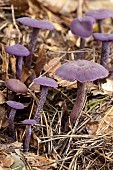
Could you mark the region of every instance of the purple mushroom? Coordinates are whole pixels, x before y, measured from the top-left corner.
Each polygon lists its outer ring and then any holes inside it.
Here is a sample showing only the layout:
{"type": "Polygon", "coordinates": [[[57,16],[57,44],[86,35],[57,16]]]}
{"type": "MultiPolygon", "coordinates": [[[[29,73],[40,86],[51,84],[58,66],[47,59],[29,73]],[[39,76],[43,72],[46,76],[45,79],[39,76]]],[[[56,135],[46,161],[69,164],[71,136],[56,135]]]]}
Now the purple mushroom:
{"type": "Polygon", "coordinates": [[[9,123],[8,127],[9,131],[9,136],[13,138],[15,140],[16,137],[15,133],[14,124],[14,120],[16,112],[16,110],[20,109],[24,109],[24,105],[21,103],[13,101],[7,101],[7,103],[6,101],[7,105],[11,107],[11,110],[9,114],[9,123]]]}
{"type": "Polygon", "coordinates": [[[83,108],[86,94],[85,87],[85,82],[93,81],[98,79],[106,77],[108,75],[108,71],[101,65],[91,61],[83,60],[79,60],[75,61],[72,61],[64,63],[63,65],[56,70],[55,74],[59,77],[65,80],[72,82],[76,80],[77,80],[77,92],[76,101],[73,107],[72,111],[70,115],[70,120],[72,124],[73,125],[78,117],[83,108]]]}
{"type": "Polygon", "coordinates": [[[96,19],[98,24],[99,32],[100,33],[102,33],[102,20],[110,17],[113,17],[113,11],[106,9],[99,9],[97,10],[91,10],[86,13],[86,16],[90,16],[96,19]]]}
{"type": "Polygon", "coordinates": [[[37,37],[38,34],[40,29],[47,30],[53,30],[54,28],[53,24],[50,22],[46,20],[39,20],[27,17],[21,17],[23,18],[19,18],[15,21],[19,22],[20,22],[20,23],[33,28],[33,29],[29,45],[29,50],[31,54],[30,53],[29,57],[26,58],[25,64],[26,68],[30,69],[31,68],[31,64],[32,60],[31,56],[34,51],[36,43],[37,37]]]}
{"type": "MultiPolygon", "coordinates": [[[[93,31],[93,27],[92,29],[94,22],[95,24],[95,19],[91,17],[87,16],[85,16],[81,18],[79,17],[80,18],[76,18],[71,22],[70,27],[72,33],[78,37],[82,38],[80,40],[80,49],[84,48],[85,41],[85,37],[86,38],[90,37],[93,31]]],[[[78,57],[82,57],[83,53],[79,53],[78,56],[78,57]]]]}
{"type": "Polygon", "coordinates": [[[16,45],[8,46],[6,47],[5,50],[8,54],[13,55],[16,57],[16,78],[20,80],[21,80],[22,71],[22,67],[23,57],[26,57],[30,55],[30,53],[28,49],[22,45],[18,44],[14,44],[16,45]]]}
{"type": "Polygon", "coordinates": [[[28,126],[26,131],[26,135],[23,148],[24,152],[28,152],[29,150],[29,145],[31,137],[31,126],[37,123],[36,122],[34,119],[27,119],[22,122],[22,123],[28,126]]]}
{"type": "Polygon", "coordinates": [[[106,68],[107,68],[109,55],[110,51],[110,42],[113,41],[113,34],[103,33],[95,33],[93,34],[94,38],[95,39],[101,41],[102,43],[101,55],[100,64],[104,66],[106,68]]]}
{"type": "Polygon", "coordinates": [[[9,98],[9,100],[13,100],[16,94],[16,93],[25,94],[26,94],[28,90],[26,85],[24,83],[17,79],[10,79],[5,82],[6,87],[12,91],[12,93],[9,98]]]}
{"type": "Polygon", "coordinates": [[[35,84],[37,84],[41,85],[42,88],[40,101],[39,101],[35,116],[34,117],[34,118],[38,124],[40,122],[40,118],[43,108],[46,98],[48,91],[48,87],[54,87],[54,88],[58,87],[58,85],[56,81],[54,79],[45,77],[39,77],[37,78],[36,78],[33,80],[35,84]]]}

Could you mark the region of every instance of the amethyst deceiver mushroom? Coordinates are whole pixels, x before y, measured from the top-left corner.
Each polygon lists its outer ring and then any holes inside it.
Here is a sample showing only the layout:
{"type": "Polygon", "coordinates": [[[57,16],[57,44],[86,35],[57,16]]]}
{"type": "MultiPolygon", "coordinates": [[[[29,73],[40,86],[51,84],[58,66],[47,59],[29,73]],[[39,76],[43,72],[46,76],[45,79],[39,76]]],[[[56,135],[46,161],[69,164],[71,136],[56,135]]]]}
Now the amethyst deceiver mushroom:
{"type": "Polygon", "coordinates": [[[11,109],[11,110],[9,114],[9,123],[8,127],[9,131],[9,136],[13,138],[15,141],[16,135],[15,134],[14,121],[15,116],[16,112],[16,110],[20,109],[24,109],[24,105],[23,104],[18,102],[12,101],[11,102],[10,100],[6,102],[9,107],[10,105],[11,109]]]}
{"type": "Polygon", "coordinates": [[[106,68],[107,68],[108,62],[110,51],[110,42],[113,41],[113,34],[103,33],[94,33],[93,35],[95,40],[98,40],[102,42],[101,56],[100,63],[102,65],[106,68]]]}
{"type": "Polygon", "coordinates": [[[83,60],[78,60],[76,61],[72,61],[64,63],[63,65],[56,70],[55,74],[59,77],[64,80],[68,80],[68,81],[72,82],[76,80],[77,80],[77,92],[76,101],[73,107],[72,111],[70,115],[70,120],[72,124],[73,125],[78,117],[83,108],[86,94],[85,87],[85,82],[88,82],[96,80],[102,78],[107,77],[108,73],[108,71],[101,65],[91,61],[83,60]]]}
{"type": "Polygon", "coordinates": [[[97,10],[91,10],[86,13],[86,16],[90,16],[96,19],[96,20],[98,24],[99,33],[102,33],[102,23],[103,19],[104,19],[108,18],[113,17],[113,11],[106,9],[99,9],[97,10]]]}
{"type": "Polygon", "coordinates": [[[12,91],[12,93],[9,98],[9,100],[13,100],[16,94],[16,93],[25,94],[26,94],[28,90],[26,85],[24,83],[17,79],[8,79],[5,83],[6,87],[10,90],[12,91]]]}
{"type": "Polygon", "coordinates": [[[32,131],[31,126],[37,123],[36,122],[34,119],[27,119],[22,122],[22,123],[26,125],[27,125],[26,134],[26,135],[23,147],[24,152],[28,152],[29,150],[29,145],[31,137],[31,129],[32,131]]]}
{"type": "Polygon", "coordinates": [[[17,44],[10,46],[6,46],[5,50],[7,53],[16,57],[16,78],[20,80],[21,80],[22,71],[22,67],[23,57],[28,57],[30,54],[29,50],[25,47],[24,46],[19,44],[17,44]]]}
{"type": "MultiPolygon", "coordinates": [[[[90,37],[93,32],[93,24],[95,23],[95,19],[91,17],[87,16],[85,16],[81,18],[80,17],[76,18],[71,22],[70,27],[71,31],[75,36],[80,37],[80,49],[84,48],[85,41],[85,37],[86,38],[90,37]]],[[[80,53],[79,52],[78,57],[81,57],[83,54],[84,53],[80,53]]]]}
{"type": "Polygon", "coordinates": [[[34,117],[34,118],[38,124],[40,122],[40,118],[43,108],[44,104],[46,100],[46,98],[48,91],[48,87],[54,87],[54,88],[58,87],[58,85],[56,81],[54,79],[46,77],[40,77],[36,78],[33,80],[35,84],[37,84],[41,86],[42,88],[41,93],[41,97],[39,101],[35,116],[34,117]]]}
{"type": "Polygon", "coordinates": [[[34,51],[37,39],[37,36],[40,30],[40,29],[45,30],[52,30],[54,29],[54,25],[50,22],[46,20],[39,20],[28,17],[24,17],[16,19],[16,21],[21,23],[22,24],[27,26],[32,27],[33,31],[32,32],[30,41],[29,46],[29,50],[31,54],[30,53],[29,57],[26,58],[25,65],[26,68],[29,69],[31,68],[32,57],[31,56],[34,51]]]}

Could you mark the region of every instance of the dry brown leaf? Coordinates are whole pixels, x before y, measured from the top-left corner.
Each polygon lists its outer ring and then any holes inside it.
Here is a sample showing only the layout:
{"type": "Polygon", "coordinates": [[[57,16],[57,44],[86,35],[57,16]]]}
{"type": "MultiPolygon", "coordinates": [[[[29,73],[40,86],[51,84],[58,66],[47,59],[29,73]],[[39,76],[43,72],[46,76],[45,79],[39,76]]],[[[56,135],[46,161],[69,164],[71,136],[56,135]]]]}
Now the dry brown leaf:
{"type": "Polygon", "coordinates": [[[29,78],[31,74],[30,73],[28,69],[24,67],[26,66],[22,65],[22,72],[21,81],[24,82],[29,78]]]}
{"type": "Polygon", "coordinates": [[[40,92],[40,85],[32,83],[29,85],[29,89],[32,91],[36,92],[40,92]]]}
{"type": "Polygon", "coordinates": [[[108,9],[113,10],[113,1],[111,0],[102,0],[104,1],[96,0],[89,0],[88,3],[89,9],[94,9],[92,10],[99,9],[108,9]],[[95,4],[96,4],[96,5],[95,6],[95,4]]]}
{"type": "Polygon", "coordinates": [[[14,169],[16,170],[17,169],[25,170],[25,165],[20,156],[15,154],[16,153],[11,153],[13,160],[14,158],[14,163],[11,165],[11,169],[15,170],[14,169]]]}
{"type": "Polygon", "coordinates": [[[66,35],[66,39],[73,42],[75,45],[76,43],[76,39],[74,35],[75,34],[72,34],[71,30],[69,30],[66,35]]]}
{"type": "Polygon", "coordinates": [[[104,116],[104,121],[108,124],[113,128],[113,107],[105,114],[108,114],[104,116]]]}
{"type": "Polygon", "coordinates": [[[55,75],[54,74],[54,79],[57,79],[57,82],[60,86],[65,87],[68,89],[75,88],[77,88],[77,81],[75,80],[74,82],[70,82],[66,80],[63,80],[55,75]]]}
{"type": "MultiPolygon", "coordinates": [[[[6,3],[7,2],[10,6],[11,5],[13,4],[15,8],[16,6],[16,10],[18,10],[22,12],[26,12],[24,11],[28,9],[28,2],[27,1],[29,0],[23,0],[25,1],[21,0],[8,0],[6,1],[4,2],[6,3]]],[[[5,4],[5,5],[6,5],[7,4],[5,4]]]]}
{"type": "Polygon", "coordinates": [[[7,155],[7,156],[4,154],[0,154],[0,165],[2,169],[3,167],[3,169],[11,167],[12,164],[13,166],[14,160],[11,155],[7,155]]]}
{"type": "Polygon", "coordinates": [[[40,150],[40,148],[44,145],[39,143],[41,143],[41,140],[36,136],[34,132],[32,132],[31,145],[32,145],[38,149],[36,150],[40,150]]]}
{"type": "Polygon", "coordinates": [[[0,155],[0,170],[1,170],[3,166],[3,162],[4,156],[2,155],[0,155]]]}
{"type": "Polygon", "coordinates": [[[8,120],[6,111],[4,105],[0,105],[0,130],[2,126],[3,127],[7,127],[8,125],[8,120]]]}
{"type": "Polygon", "coordinates": [[[64,33],[66,32],[66,30],[61,24],[54,22],[55,29],[58,31],[62,31],[60,32],[64,33]]]}
{"type": "MultiPolygon", "coordinates": [[[[57,46],[53,45],[54,46],[48,46],[46,43],[45,47],[46,49],[51,51],[58,52],[59,48],[57,46]]],[[[59,49],[63,51],[64,50],[62,47],[59,49]]]]}
{"type": "Polygon", "coordinates": [[[55,163],[55,160],[50,158],[47,158],[43,156],[36,155],[33,153],[26,153],[25,156],[27,160],[27,162],[29,162],[30,163],[32,168],[35,167],[39,169],[40,170],[48,170],[52,168],[57,168],[57,163],[55,163]]]}
{"type": "Polygon", "coordinates": [[[45,66],[46,60],[46,52],[43,44],[41,45],[40,46],[38,56],[38,58],[35,65],[34,70],[37,78],[39,76],[41,71],[42,71],[44,64],[45,66]]]}
{"type": "Polygon", "coordinates": [[[105,115],[100,122],[98,128],[96,132],[97,135],[100,134],[112,133],[113,135],[113,107],[112,107],[106,111],[104,115],[105,115]]]}
{"type": "Polygon", "coordinates": [[[95,122],[89,122],[86,126],[87,132],[91,135],[97,134],[96,133],[97,129],[98,129],[99,122],[97,121],[93,121],[95,122]]]}
{"type": "Polygon", "coordinates": [[[10,156],[5,157],[2,161],[3,163],[3,166],[8,168],[14,163],[14,159],[10,156]]]}
{"type": "Polygon", "coordinates": [[[39,16],[40,10],[40,8],[38,2],[35,0],[27,0],[29,8],[30,9],[28,9],[30,14],[34,17],[35,17],[39,18],[40,14],[39,16]]]}
{"type": "Polygon", "coordinates": [[[34,158],[38,159],[37,160],[37,162],[33,164],[32,165],[32,166],[37,167],[41,168],[39,169],[42,170],[49,170],[51,168],[56,168],[57,166],[57,164],[53,162],[55,162],[55,160],[41,156],[38,156],[34,158]]]}
{"type": "Polygon", "coordinates": [[[51,59],[48,63],[44,65],[44,71],[45,71],[52,74],[52,76],[54,72],[61,66],[61,62],[60,62],[59,58],[53,58],[55,59],[51,59]]]}
{"type": "Polygon", "coordinates": [[[103,89],[99,89],[99,85],[97,85],[92,82],[87,82],[87,89],[89,89],[93,95],[93,96],[100,95],[104,95],[103,91],[101,90],[103,89]]]}
{"type": "MultiPolygon", "coordinates": [[[[62,14],[69,13],[75,10],[77,6],[77,1],[73,0],[56,0],[58,1],[54,0],[39,0],[37,1],[41,3],[40,4],[46,7],[51,11],[56,12],[54,13],[58,13],[58,12],[62,14]]],[[[37,3],[34,3],[34,0],[28,0],[34,5],[37,5],[37,3]],[[33,3],[31,2],[33,1],[33,3]]]]}
{"type": "Polygon", "coordinates": [[[0,104],[6,103],[5,102],[5,96],[3,92],[1,90],[0,93],[0,104]]]}
{"type": "Polygon", "coordinates": [[[9,43],[9,45],[14,45],[16,42],[15,42],[16,38],[18,38],[19,35],[19,33],[16,28],[14,28],[14,25],[12,23],[11,24],[8,24],[8,26],[4,29],[4,34],[5,34],[4,41],[6,39],[7,42],[7,39],[9,39],[9,42],[8,43],[9,43]],[[6,39],[6,38],[8,38],[6,39]]]}
{"type": "Polygon", "coordinates": [[[14,57],[10,57],[10,59],[11,71],[15,77],[16,74],[16,58],[14,57]]]}
{"type": "Polygon", "coordinates": [[[6,74],[3,74],[2,79],[2,80],[6,80],[9,79],[8,72],[9,62],[9,58],[8,53],[7,55],[4,48],[6,47],[2,46],[2,73],[4,73],[6,74]]]}
{"type": "Polygon", "coordinates": [[[8,146],[12,147],[17,148],[19,149],[22,148],[22,143],[17,141],[12,143],[8,146]]]}
{"type": "Polygon", "coordinates": [[[102,90],[103,88],[104,94],[112,95],[113,91],[113,79],[111,79],[107,78],[106,81],[106,83],[102,83],[101,86],[102,90]]]}

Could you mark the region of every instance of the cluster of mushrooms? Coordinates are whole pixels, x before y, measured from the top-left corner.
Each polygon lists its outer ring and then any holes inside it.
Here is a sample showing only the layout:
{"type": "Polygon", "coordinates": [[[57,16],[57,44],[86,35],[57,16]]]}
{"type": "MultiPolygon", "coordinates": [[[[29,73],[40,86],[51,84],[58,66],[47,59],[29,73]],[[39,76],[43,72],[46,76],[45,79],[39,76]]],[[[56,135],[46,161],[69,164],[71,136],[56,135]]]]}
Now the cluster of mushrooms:
{"type": "MultiPolygon", "coordinates": [[[[90,61],[84,60],[82,56],[83,56],[83,53],[79,53],[78,56],[80,59],[72,61],[67,62],[63,64],[56,70],[55,75],[59,77],[64,80],[69,80],[67,81],[73,82],[77,79],[77,92],[76,101],[70,114],[70,121],[71,125],[74,125],[82,110],[84,106],[84,102],[86,95],[86,85],[85,87],[86,82],[95,81],[95,80],[104,78],[108,76],[108,69],[107,67],[108,63],[108,59],[110,51],[110,47],[109,43],[113,40],[113,35],[111,34],[103,33],[102,28],[102,20],[109,17],[113,17],[113,12],[109,10],[102,9],[100,10],[92,10],[87,13],[84,17],[80,18],[76,18],[71,22],[70,27],[72,33],[76,36],[81,38],[80,48],[84,48],[85,38],[89,37],[93,34],[94,39],[102,43],[102,51],[101,55],[100,64],[90,61]],[[97,21],[99,29],[99,33],[93,33],[93,24],[97,21]]],[[[12,91],[11,95],[9,96],[9,100],[7,101],[7,105],[10,106],[9,120],[9,124],[8,128],[9,132],[9,136],[15,140],[16,138],[14,120],[17,109],[24,109],[24,104],[14,101],[15,96],[17,93],[22,94],[27,94],[28,90],[27,86],[21,81],[22,71],[23,57],[25,57],[24,63],[25,67],[29,70],[31,69],[32,61],[32,55],[34,52],[36,44],[38,34],[41,29],[46,30],[54,30],[54,25],[50,22],[46,20],[40,20],[34,19],[27,17],[23,17],[16,20],[18,22],[32,28],[32,32],[30,41],[28,49],[21,44],[17,44],[10,46],[6,46],[5,50],[8,54],[12,56],[12,55],[16,57],[16,79],[10,79],[5,82],[7,88],[12,91]]],[[[48,77],[39,77],[34,79],[33,83],[41,86],[41,97],[38,103],[36,113],[33,119],[27,119],[23,121],[23,124],[27,125],[26,136],[25,141],[23,146],[24,152],[29,151],[29,146],[31,135],[31,126],[35,124],[40,124],[40,119],[48,91],[48,87],[58,88],[57,82],[53,79],[48,77]]],[[[68,127],[68,119],[66,124],[68,127]]]]}

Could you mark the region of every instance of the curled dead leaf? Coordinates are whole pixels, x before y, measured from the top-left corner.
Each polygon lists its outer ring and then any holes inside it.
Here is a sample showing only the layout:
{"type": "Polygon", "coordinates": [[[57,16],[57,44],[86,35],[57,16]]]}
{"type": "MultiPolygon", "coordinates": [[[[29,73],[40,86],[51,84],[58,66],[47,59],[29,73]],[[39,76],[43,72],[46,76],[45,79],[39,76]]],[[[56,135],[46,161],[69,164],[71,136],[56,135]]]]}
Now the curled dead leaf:
{"type": "Polygon", "coordinates": [[[60,86],[65,87],[68,89],[77,88],[77,81],[75,80],[74,82],[70,82],[66,80],[63,80],[55,75],[54,74],[54,79],[57,79],[57,82],[60,86]]]}
{"type": "Polygon", "coordinates": [[[59,58],[54,58],[52,59],[51,59],[48,63],[44,65],[44,71],[45,71],[52,74],[53,75],[56,70],[61,66],[61,62],[60,62],[59,58]]]}
{"type": "Polygon", "coordinates": [[[106,83],[102,83],[101,86],[102,90],[103,88],[104,94],[112,95],[113,91],[113,79],[111,79],[107,78],[106,81],[106,83]]]}
{"type": "Polygon", "coordinates": [[[46,62],[46,53],[43,43],[39,48],[38,58],[37,59],[34,69],[36,76],[37,78],[40,74],[40,73],[42,70],[46,62]]]}
{"type": "Polygon", "coordinates": [[[24,67],[26,66],[22,65],[22,72],[21,81],[24,82],[30,77],[30,73],[28,69],[24,67]]]}

